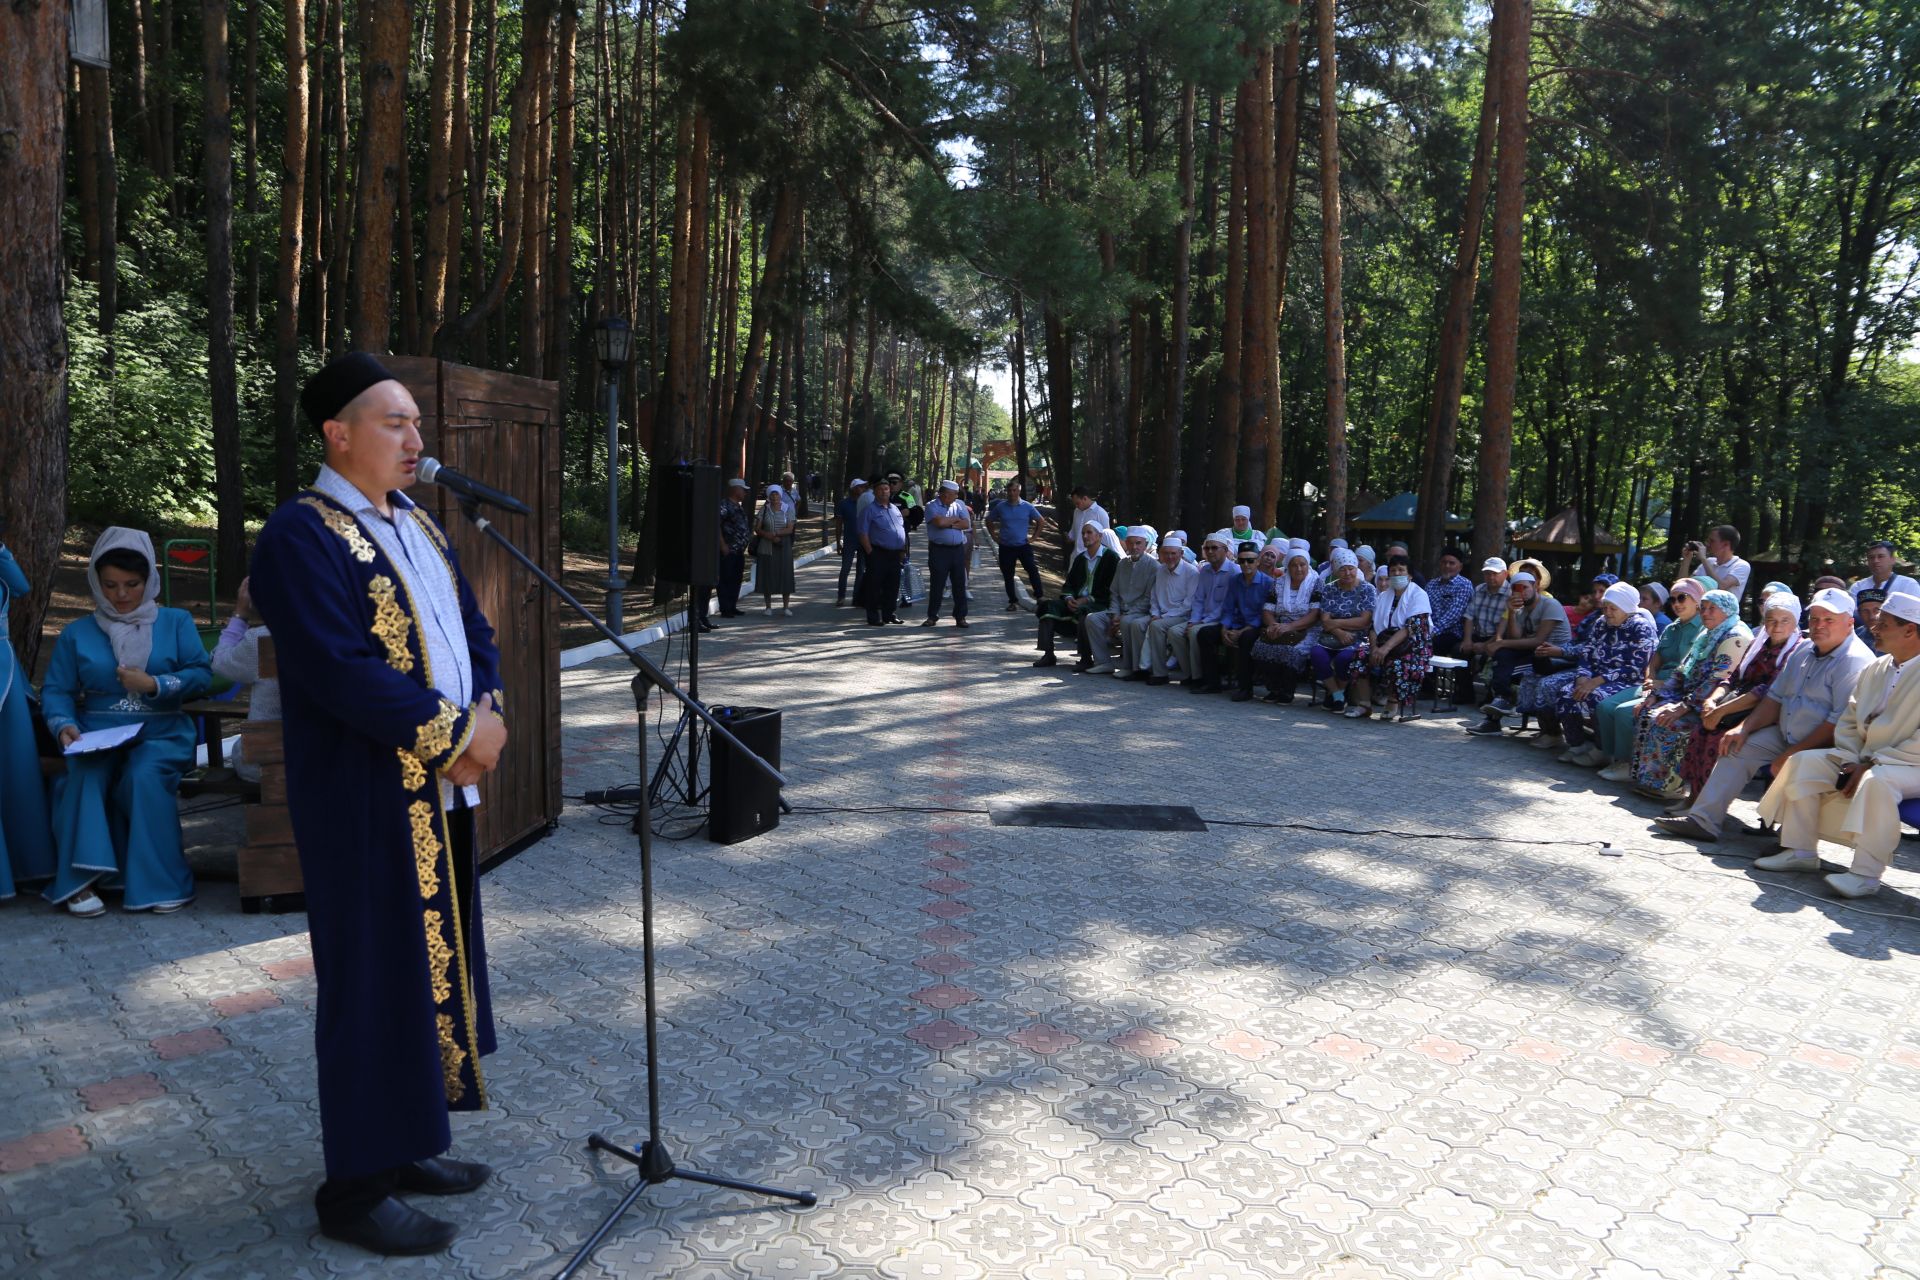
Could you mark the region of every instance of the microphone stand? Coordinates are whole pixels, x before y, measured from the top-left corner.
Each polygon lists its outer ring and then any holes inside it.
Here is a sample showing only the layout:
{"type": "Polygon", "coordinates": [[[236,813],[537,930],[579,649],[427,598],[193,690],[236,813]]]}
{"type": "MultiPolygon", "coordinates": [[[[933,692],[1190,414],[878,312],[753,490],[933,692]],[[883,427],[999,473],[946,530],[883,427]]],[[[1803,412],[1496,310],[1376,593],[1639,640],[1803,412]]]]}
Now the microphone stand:
{"type": "MultiPolygon", "coordinates": [[[[654,933],[651,802],[643,790],[635,826],[639,838],[642,898],[644,1009],[648,1119],[646,1140],[637,1148],[622,1147],[595,1131],[588,1138],[589,1150],[607,1152],[637,1167],[640,1179],[604,1219],[558,1275],[558,1280],[572,1277],[648,1187],[676,1179],[792,1201],[806,1207],[816,1203],[815,1193],[770,1187],[694,1171],[677,1166],[662,1137],[657,1045],[656,963],[654,933]]],[[[731,731],[647,658],[618,635],[505,536],[480,511],[477,499],[459,494],[459,506],[469,522],[621,650],[638,671],[631,685],[636,704],[639,778],[647,778],[646,704],[653,688],[675,699],[779,788],[787,781],[778,770],[738,741],[731,731]]]]}

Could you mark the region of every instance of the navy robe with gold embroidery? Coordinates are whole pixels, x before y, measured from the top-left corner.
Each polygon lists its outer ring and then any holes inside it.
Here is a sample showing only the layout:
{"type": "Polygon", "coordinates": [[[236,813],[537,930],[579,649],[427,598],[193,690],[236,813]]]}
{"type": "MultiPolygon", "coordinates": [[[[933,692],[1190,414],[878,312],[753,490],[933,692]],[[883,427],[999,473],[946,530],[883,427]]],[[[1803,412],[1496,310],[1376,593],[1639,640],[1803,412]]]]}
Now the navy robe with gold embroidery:
{"type": "MultiPolygon", "coordinates": [[[[473,707],[456,707],[434,689],[420,630],[424,620],[401,575],[346,508],[310,491],[278,508],[262,531],[251,564],[251,594],[276,643],[283,704],[288,801],[304,879],[318,989],[316,1051],[325,1160],[330,1179],[359,1178],[442,1153],[450,1146],[448,1111],[482,1109],[486,1103],[479,1058],[495,1049],[477,890],[469,919],[462,919],[454,888],[452,855],[438,774],[463,750],[473,730],[473,707]]],[[[492,635],[438,523],[418,508],[398,518],[419,520],[457,584],[475,691],[499,690],[498,655],[492,635]]]]}

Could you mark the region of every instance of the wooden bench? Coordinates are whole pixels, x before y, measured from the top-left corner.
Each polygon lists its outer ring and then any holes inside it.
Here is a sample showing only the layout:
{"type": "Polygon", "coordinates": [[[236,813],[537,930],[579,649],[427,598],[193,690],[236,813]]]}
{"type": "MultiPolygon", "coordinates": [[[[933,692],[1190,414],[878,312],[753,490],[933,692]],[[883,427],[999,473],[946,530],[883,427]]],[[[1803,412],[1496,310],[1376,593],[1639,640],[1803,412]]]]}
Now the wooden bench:
{"type": "MultiPolygon", "coordinates": [[[[279,721],[244,720],[238,724],[245,759],[260,770],[257,800],[247,806],[245,817],[245,841],[238,853],[239,892],[243,909],[250,913],[303,909],[303,883],[287,805],[283,728],[279,721]]],[[[270,636],[259,640],[260,675],[263,680],[277,677],[277,661],[270,636]]]]}

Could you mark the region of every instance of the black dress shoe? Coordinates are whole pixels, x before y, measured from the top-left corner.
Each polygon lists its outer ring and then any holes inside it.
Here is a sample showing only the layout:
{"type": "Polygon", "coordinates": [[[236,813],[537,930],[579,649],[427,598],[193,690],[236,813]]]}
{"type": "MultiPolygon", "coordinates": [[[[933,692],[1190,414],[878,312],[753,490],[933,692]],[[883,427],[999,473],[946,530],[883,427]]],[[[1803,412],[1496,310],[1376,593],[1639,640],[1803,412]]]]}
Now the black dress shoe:
{"type": "Polygon", "coordinates": [[[413,1256],[440,1253],[450,1245],[458,1232],[454,1225],[419,1212],[395,1197],[389,1195],[361,1217],[346,1223],[321,1227],[323,1235],[385,1256],[413,1256]]]}
{"type": "Polygon", "coordinates": [[[1052,667],[1058,664],[1056,655],[1049,653],[1043,655],[1034,661],[1031,665],[1035,667],[1052,667]]]}
{"type": "Polygon", "coordinates": [[[1150,673],[1142,671],[1136,670],[1128,673],[1122,678],[1124,682],[1136,682],[1145,681],[1150,679],[1150,673]]]}
{"type": "Polygon", "coordinates": [[[896,616],[897,617],[890,617],[885,620],[888,624],[897,625],[906,625],[905,620],[896,616]]]}
{"type": "Polygon", "coordinates": [[[1080,659],[1074,664],[1073,669],[1077,672],[1082,674],[1092,669],[1095,664],[1091,659],[1080,659]]]}
{"type": "Polygon", "coordinates": [[[479,1188],[489,1180],[492,1170],[484,1163],[460,1161],[446,1157],[433,1157],[399,1168],[396,1186],[400,1192],[434,1195],[464,1194],[479,1188]]]}
{"type": "Polygon", "coordinates": [[[1149,675],[1145,682],[1151,686],[1163,686],[1170,683],[1170,678],[1166,676],[1149,675]]]}
{"type": "Polygon", "coordinates": [[[964,629],[970,626],[969,622],[965,619],[955,619],[955,627],[964,629]]]}
{"type": "Polygon", "coordinates": [[[717,626],[710,622],[703,621],[698,624],[700,631],[710,633],[718,630],[717,626]]]}
{"type": "Polygon", "coordinates": [[[926,618],[919,625],[922,627],[932,627],[936,625],[936,619],[932,618],[926,618]]]}

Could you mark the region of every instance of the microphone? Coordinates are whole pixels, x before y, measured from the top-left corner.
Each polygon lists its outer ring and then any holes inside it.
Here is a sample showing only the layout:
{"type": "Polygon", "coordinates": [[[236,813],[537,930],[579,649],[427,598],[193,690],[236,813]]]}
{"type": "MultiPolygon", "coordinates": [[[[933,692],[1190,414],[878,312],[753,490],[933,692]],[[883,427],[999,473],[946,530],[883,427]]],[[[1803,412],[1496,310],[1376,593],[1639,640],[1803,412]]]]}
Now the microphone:
{"type": "Polygon", "coordinates": [[[420,480],[447,488],[467,499],[485,503],[516,514],[532,515],[530,508],[516,498],[448,468],[432,457],[420,457],[416,466],[416,474],[420,480]]]}

